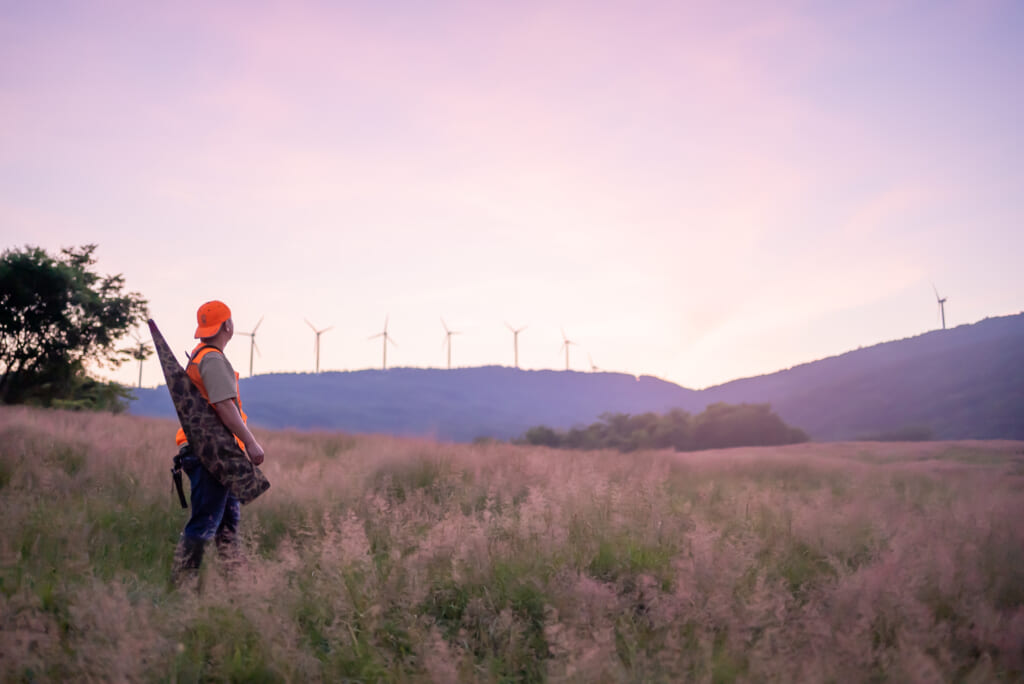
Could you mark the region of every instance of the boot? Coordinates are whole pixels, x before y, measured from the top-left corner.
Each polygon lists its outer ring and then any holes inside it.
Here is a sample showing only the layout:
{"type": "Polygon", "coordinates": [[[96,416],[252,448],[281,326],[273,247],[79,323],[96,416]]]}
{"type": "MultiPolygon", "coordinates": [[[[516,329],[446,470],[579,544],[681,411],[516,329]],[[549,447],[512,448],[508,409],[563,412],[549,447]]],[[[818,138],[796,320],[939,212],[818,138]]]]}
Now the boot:
{"type": "Polygon", "coordinates": [[[215,537],[215,542],[222,573],[226,579],[232,579],[246,564],[236,534],[232,531],[219,529],[215,537]]]}
{"type": "Polygon", "coordinates": [[[197,593],[201,588],[200,583],[200,569],[205,547],[205,540],[188,537],[182,534],[176,547],[172,566],[171,579],[172,588],[177,588],[186,583],[195,584],[197,593]]]}

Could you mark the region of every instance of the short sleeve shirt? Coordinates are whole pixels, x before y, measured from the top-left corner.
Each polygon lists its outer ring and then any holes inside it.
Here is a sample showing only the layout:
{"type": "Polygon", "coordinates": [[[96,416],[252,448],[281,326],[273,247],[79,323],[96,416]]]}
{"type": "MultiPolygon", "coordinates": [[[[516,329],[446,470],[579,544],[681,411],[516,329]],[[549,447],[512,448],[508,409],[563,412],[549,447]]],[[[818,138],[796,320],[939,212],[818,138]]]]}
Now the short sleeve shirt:
{"type": "Polygon", "coordinates": [[[234,370],[224,355],[217,351],[211,351],[204,355],[199,364],[199,373],[208,396],[208,401],[212,404],[237,397],[236,379],[234,370]]]}

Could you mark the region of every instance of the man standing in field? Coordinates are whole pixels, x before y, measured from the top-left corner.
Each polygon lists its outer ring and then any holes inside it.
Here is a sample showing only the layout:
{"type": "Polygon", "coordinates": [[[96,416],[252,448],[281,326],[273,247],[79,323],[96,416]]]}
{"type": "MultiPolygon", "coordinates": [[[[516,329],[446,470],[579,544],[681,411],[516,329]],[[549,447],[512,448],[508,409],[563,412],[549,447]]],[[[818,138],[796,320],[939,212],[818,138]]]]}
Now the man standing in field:
{"type": "MultiPolygon", "coordinates": [[[[237,537],[240,514],[240,501],[205,468],[187,442],[184,430],[179,429],[175,440],[180,450],[174,461],[175,467],[183,469],[190,479],[191,515],[181,534],[175,551],[172,572],[172,581],[176,586],[186,578],[198,575],[206,543],[214,538],[220,558],[230,570],[242,562],[237,537]]],[[[222,352],[233,335],[234,328],[230,309],[222,302],[214,300],[203,304],[197,311],[197,328],[194,336],[201,341],[191,353],[186,373],[215,411],[254,465],[260,465],[264,459],[264,450],[248,429],[240,398],[238,376],[222,352]]]]}

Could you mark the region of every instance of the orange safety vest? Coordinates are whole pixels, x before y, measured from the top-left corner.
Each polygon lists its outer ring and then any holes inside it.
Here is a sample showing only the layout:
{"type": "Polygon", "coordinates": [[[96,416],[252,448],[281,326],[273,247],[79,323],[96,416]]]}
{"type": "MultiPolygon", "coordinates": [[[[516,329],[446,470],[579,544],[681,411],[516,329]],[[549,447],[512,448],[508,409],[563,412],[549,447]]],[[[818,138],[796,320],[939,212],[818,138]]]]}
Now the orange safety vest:
{"type": "MultiPolygon", "coordinates": [[[[200,362],[205,355],[211,351],[224,352],[211,345],[200,343],[193,351],[186,369],[186,373],[199,390],[203,397],[209,401],[208,393],[202,381],[199,369],[200,362]]],[[[239,386],[239,374],[235,371],[236,391],[236,396],[233,400],[236,404],[243,422],[247,424],[247,416],[242,409],[239,386]]],[[[186,442],[187,438],[183,429],[179,427],[176,436],[176,443],[179,447],[186,442]]],[[[245,450],[243,441],[235,436],[236,441],[241,449],[245,450]]]]}

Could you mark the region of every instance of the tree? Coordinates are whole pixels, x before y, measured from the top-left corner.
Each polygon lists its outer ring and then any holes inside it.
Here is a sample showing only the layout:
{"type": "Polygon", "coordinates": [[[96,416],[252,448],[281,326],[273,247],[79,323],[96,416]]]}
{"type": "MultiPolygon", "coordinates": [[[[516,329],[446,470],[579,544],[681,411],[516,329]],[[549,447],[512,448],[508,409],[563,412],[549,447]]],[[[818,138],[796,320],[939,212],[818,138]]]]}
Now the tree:
{"type": "Polygon", "coordinates": [[[55,258],[39,247],[5,250],[0,257],[0,402],[9,404],[26,402],[87,407],[116,407],[127,394],[114,383],[100,383],[88,377],[85,370],[88,364],[115,368],[131,357],[131,349],[117,349],[117,341],[148,316],[147,303],[137,292],[124,292],[124,279],[122,275],[103,276],[94,272],[96,244],[64,249],[55,258]]]}
{"type": "Polygon", "coordinates": [[[585,427],[575,427],[564,433],[546,426],[531,427],[519,441],[523,443],[573,449],[615,449],[624,452],[646,449],[672,448],[678,451],[689,451],[744,446],[761,446],[790,444],[808,441],[808,436],[800,429],[786,425],[778,415],[772,412],[769,404],[747,404],[733,405],[718,403],[709,406],[700,414],[695,417],[680,409],[673,409],[661,416],[652,412],[635,415],[620,413],[606,413],[601,415],[599,421],[585,427]]]}
{"type": "Polygon", "coordinates": [[[802,430],[786,425],[779,416],[773,412],[768,403],[731,405],[724,403],[715,403],[706,407],[705,411],[696,417],[693,437],[696,449],[723,448],[745,446],[766,446],[808,442],[808,436],[802,430]]]}
{"type": "Polygon", "coordinates": [[[542,425],[528,429],[523,437],[523,442],[530,445],[552,447],[556,448],[560,446],[562,441],[560,434],[553,429],[547,426],[542,425]]]}

